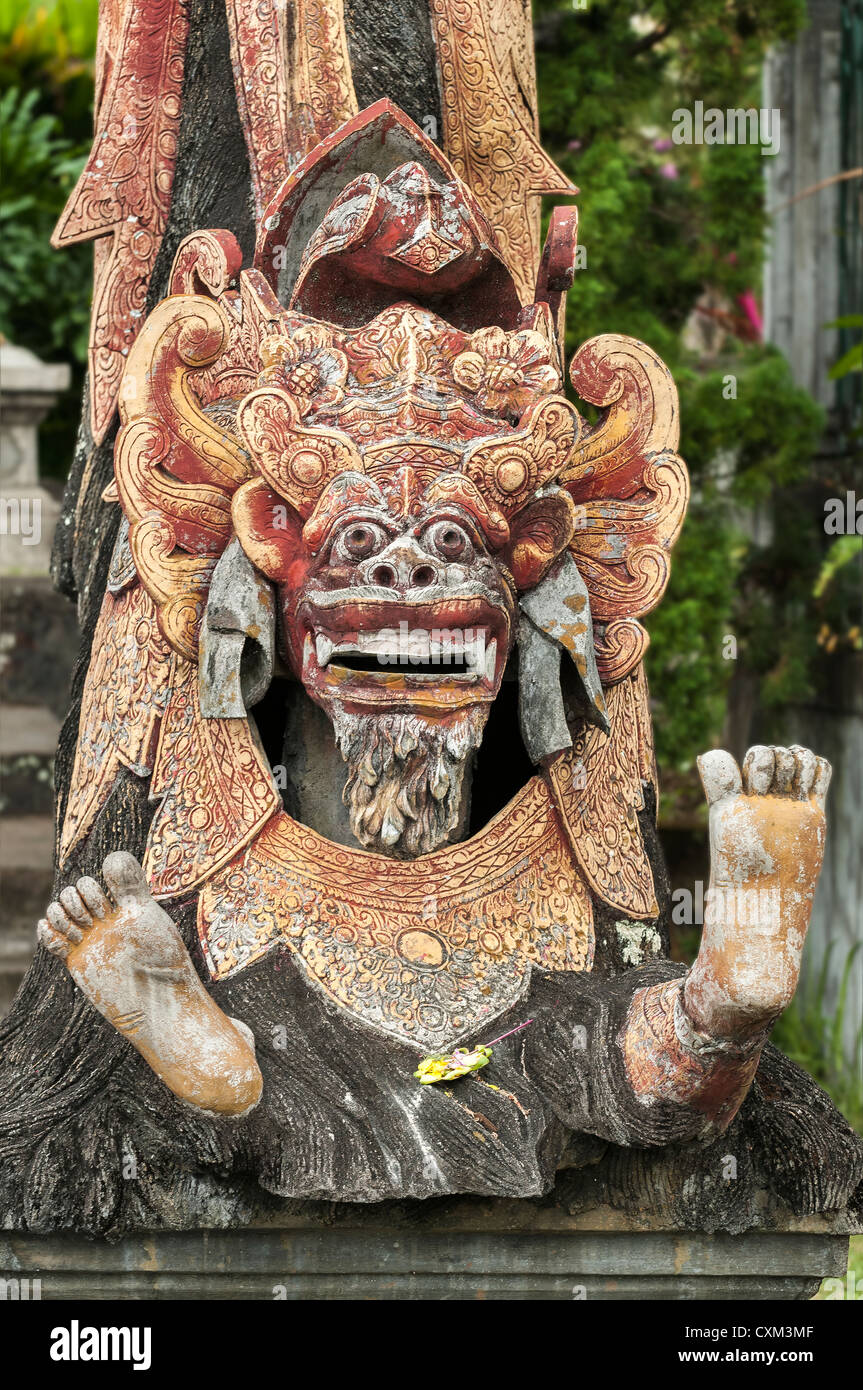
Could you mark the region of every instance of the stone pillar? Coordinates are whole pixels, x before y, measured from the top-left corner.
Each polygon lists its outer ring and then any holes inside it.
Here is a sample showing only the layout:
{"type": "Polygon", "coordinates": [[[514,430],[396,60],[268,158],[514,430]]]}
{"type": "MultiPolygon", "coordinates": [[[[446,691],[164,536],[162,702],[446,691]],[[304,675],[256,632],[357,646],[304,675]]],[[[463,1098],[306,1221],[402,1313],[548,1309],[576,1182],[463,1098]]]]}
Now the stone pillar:
{"type": "Polygon", "coordinates": [[[40,484],[38,465],[38,426],[70,382],[70,370],[67,364],[45,364],[27,349],[3,341],[0,345],[0,574],[48,574],[53,533],[59,514],[58,504],[40,484]]]}
{"type": "Polygon", "coordinates": [[[38,480],[38,426],[70,382],[70,368],[64,364],[46,364],[24,348],[2,341],[0,345],[0,586],[2,590],[2,630],[0,634],[0,873],[3,887],[0,915],[0,1015],[6,1011],[28,966],[35,946],[35,924],[48,902],[52,880],[53,824],[53,760],[78,640],[75,608],[53,589],[49,575],[50,554],[60,506],[38,480]]]}

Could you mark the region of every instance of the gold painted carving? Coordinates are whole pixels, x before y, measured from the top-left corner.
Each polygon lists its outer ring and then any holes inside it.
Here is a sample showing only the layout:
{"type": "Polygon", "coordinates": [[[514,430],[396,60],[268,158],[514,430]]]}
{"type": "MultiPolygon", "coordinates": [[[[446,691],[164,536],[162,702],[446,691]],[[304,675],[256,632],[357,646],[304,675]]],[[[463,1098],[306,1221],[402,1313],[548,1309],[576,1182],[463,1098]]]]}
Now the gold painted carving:
{"type": "Polygon", "coordinates": [[[288,174],[312,148],[358,111],[350,70],[342,0],[288,0],[282,4],[248,0],[228,0],[227,11],[238,105],[247,145],[258,221],[288,174]]]}
{"type": "Polygon", "coordinates": [[[96,444],[102,441],[112,421],[124,363],[142,323],[148,283],[166,224],[173,181],[188,23],[185,0],[102,0],[100,15],[95,130],[92,152],[55,229],[51,244],[59,249],[77,242],[95,239],[94,286],[89,348],[91,430],[96,444]]]}
{"type": "Polygon", "coordinates": [[[271,387],[264,387],[253,392],[242,401],[237,414],[238,427],[265,481],[304,517],[308,517],[323,490],[332,479],[347,471],[363,472],[362,459],[353,441],[337,430],[299,428],[299,413],[294,399],[286,391],[271,387]]]}
{"type": "Polygon", "coordinates": [[[640,782],[654,786],[657,813],[659,802],[659,780],[655,754],[648,685],[644,667],[640,664],[631,674],[631,692],[633,700],[636,725],[638,752],[638,770],[640,782]]]}
{"type": "Polygon", "coordinates": [[[572,195],[577,191],[539,144],[530,5],[521,0],[430,0],[442,90],[445,150],[460,177],[469,185],[492,224],[524,303],[532,302],[540,254],[540,194],[572,195]]]}
{"type": "Polygon", "coordinates": [[[590,886],[604,902],[635,918],[654,918],[659,915],[653,880],[636,813],[644,804],[642,781],[654,777],[646,687],[642,670],[605,690],[611,732],[608,737],[594,726],[585,726],[576,737],[573,748],[558,755],[548,766],[549,782],[573,852],[590,886]]]}
{"type": "Polygon", "coordinates": [[[594,945],[591,900],[563,836],[544,782],[534,777],[488,827],[472,839],[413,861],[397,861],[334,844],[282,813],[271,820],[245,853],[206,884],[199,900],[199,930],[209,966],[216,979],[231,975],[279,944],[287,944],[315,983],[360,1018],[425,1048],[437,1047],[475,1032],[482,1022],[514,1004],[527,986],[530,963],[549,970],[581,971],[591,969],[594,945]]]}
{"type": "Polygon", "coordinates": [[[202,718],[198,701],[196,665],[175,655],[170,698],[163,718],[151,788],[151,799],[162,799],[150,829],[144,865],[155,897],[171,897],[192,891],[238,853],[282,805],[268,764],[247,719],[202,718]]]}
{"type": "Polygon", "coordinates": [[[556,477],[577,440],[581,420],[574,407],[562,397],[553,397],[540,401],[525,412],[517,432],[502,439],[480,441],[468,450],[463,465],[467,475],[478,487],[486,499],[500,507],[509,515],[516,513],[533,498],[537,490],[556,477]]]}
{"type": "Polygon", "coordinates": [[[686,466],[676,453],[679,436],[677,392],[671,373],[655,352],[641,342],[618,335],[604,335],[586,342],[573,357],[569,375],[580,398],[605,409],[597,425],[585,429],[559,479],[577,505],[578,521],[570,547],[590,592],[598,668],[604,684],[620,680],[640,663],[650,639],[636,620],[659,604],[670,574],[670,551],[681,529],[690,492],[686,466]]]}
{"type": "Polygon", "coordinates": [[[310,149],[333,132],[358,111],[351,75],[345,30],[343,0],[296,0],[285,8],[293,11],[293,24],[287,26],[294,42],[289,43],[289,70],[291,78],[291,104],[295,122],[312,126],[306,148],[310,149]]]}
{"type": "Polygon", "coordinates": [[[130,355],[123,380],[120,407],[124,426],[118,437],[115,452],[115,479],[130,527],[130,545],[140,579],[158,607],[160,630],[177,652],[191,660],[196,659],[198,628],[215,561],[230,539],[230,496],[252,474],[245,453],[235,439],[202,413],[188,383],[189,372],[214,362],[228,342],[231,324],[225,309],[203,296],[176,296],[163,301],[149,317],[130,355]]]}
{"type": "Polygon", "coordinates": [[[529,328],[515,333],[508,333],[496,326],[478,330],[471,336],[464,350],[452,362],[453,377],[457,384],[474,394],[477,405],[481,410],[517,418],[539,398],[561,389],[560,371],[552,360],[553,347],[550,335],[529,328]]]}
{"type": "Polygon", "coordinates": [[[170,652],[157,626],[155,606],[145,590],[137,582],[116,595],[106,590],[92,643],[92,658],[85,683],[75,760],[60,841],[59,862],[64,863],[73,848],[87,834],[111,792],[119,767],[124,765],[141,778],[152,771],[159,725],[169,694],[170,652]]]}
{"type": "MultiPolygon", "coordinates": [[[[240,273],[237,289],[227,288],[217,295],[220,307],[226,311],[230,324],[230,337],[223,350],[210,365],[195,370],[189,382],[195,397],[202,406],[213,406],[231,409],[231,402],[245,395],[256,386],[263,363],[263,343],[278,330],[285,328],[286,313],[260,272],[251,269],[240,273]]],[[[197,238],[189,238],[179,247],[172,276],[172,294],[189,293],[189,281],[204,281],[195,261],[190,268],[184,249],[197,238]]],[[[235,253],[242,259],[238,244],[230,248],[231,263],[235,253]]],[[[222,276],[228,273],[227,254],[226,263],[221,270],[222,276]]],[[[212,273],[220,274],[215,266],[212,273]]]]}

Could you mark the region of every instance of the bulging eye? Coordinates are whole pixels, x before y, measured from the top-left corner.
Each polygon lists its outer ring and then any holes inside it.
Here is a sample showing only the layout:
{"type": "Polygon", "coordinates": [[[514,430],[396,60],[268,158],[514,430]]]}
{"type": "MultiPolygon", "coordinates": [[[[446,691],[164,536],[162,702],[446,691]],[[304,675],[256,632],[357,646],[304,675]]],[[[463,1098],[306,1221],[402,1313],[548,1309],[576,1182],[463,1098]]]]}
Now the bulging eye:
{"type": "Polygon", "coordinates": [[[358,561],[368,558],[382,548],[388,538],[383,528],[372,522],[363,521],[350,524],[341,533],[334,548],[342,558],[358,561]]]}
{"type": "Polygon", "coordinates": [[[453,521],[443,520],[432,524],[423,535],[424,543],[446,561],[457,562],[469,562],[474,556],[473,546],[469,537],[462,527],[453,521]]]}

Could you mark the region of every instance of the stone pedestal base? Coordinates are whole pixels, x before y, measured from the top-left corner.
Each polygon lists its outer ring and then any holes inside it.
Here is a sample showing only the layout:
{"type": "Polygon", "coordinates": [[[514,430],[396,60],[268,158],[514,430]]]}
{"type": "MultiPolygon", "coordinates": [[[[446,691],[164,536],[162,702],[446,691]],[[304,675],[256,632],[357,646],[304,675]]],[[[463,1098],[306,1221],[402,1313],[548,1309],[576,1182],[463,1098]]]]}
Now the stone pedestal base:
{"type": "Polygon", "coordinates": [[[41,1299],[230,1300],[703,1300],[808,1299],[824,1277],[845,1276],[849,1240],[823,1222],[797,1223],[794,1228],[733,1235],[632,1228],[615,1212],[595,1212],[575,1218],[544,1212],[533,1229],[502,1229],[499,1218],[506,1213],[490,1207],[486,1212],[417,1228],[374,1221],[323,1226],[305,1221],[231,1231],[143,1232],[111,1244],[68,1235],[0,1234],[0,1277],[7,1280],[7,1293],[34,1296],[36,1279],[41,1299]]]}

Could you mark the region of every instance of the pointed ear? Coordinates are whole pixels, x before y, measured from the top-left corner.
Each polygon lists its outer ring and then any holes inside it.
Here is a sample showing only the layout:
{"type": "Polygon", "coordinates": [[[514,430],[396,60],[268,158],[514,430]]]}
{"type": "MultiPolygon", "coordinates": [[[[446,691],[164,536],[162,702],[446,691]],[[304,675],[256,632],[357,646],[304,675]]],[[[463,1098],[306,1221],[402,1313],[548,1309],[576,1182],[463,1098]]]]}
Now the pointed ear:
{"type": "Polygon", "coordinates": [[[570,542],[575,528],[575,507],[568,493],[559,491],[538,498],[515,516],[511,522],[511,536],[509,544],[502,552],[502,559],[512,573],[519,591],[524,592],[531,589],[540,582],[549,567],[570,542]]]}
{"type": "Polygon", "coordinates": [[[235,537],[225,550],[214,570],[200,631],[198,673],[200,710],[204,717],[226,718],[245,717],[248,709],[264,697],[272,679],[275,653],[275,601],[272,587],[254,567],[235,537]]]}
{"type": "MultiPolygon", "coordinates": [[[[588,589],[570,552],[566,551],[557,559],[539,584],[520,597],[519,606],[538,632],[565,650],[570,657],[577,673],[580,688],[579,699],[585,717],[608,734],[610,730],[604,693],[597,669],[588,589]]],[[[528,723],[539,739],[553,734],[555,693],[550,690],[546,696],[528,690],[528,723]],[[541,708],[545,702],[548,717],[542,717],[541,708]]],[[[542,655],[539,645],[527,643],[527,679],[530,686],[532,667],[534,671],[533,684],[548,676],[550,657],[542,655]],[[536,668],[545,673],[537,679],[536,668]]],[[[518,640],[530,638],[521,624],[518,640]]],[[[549,746],[546,752],[557,751],[549,746]]]]}

